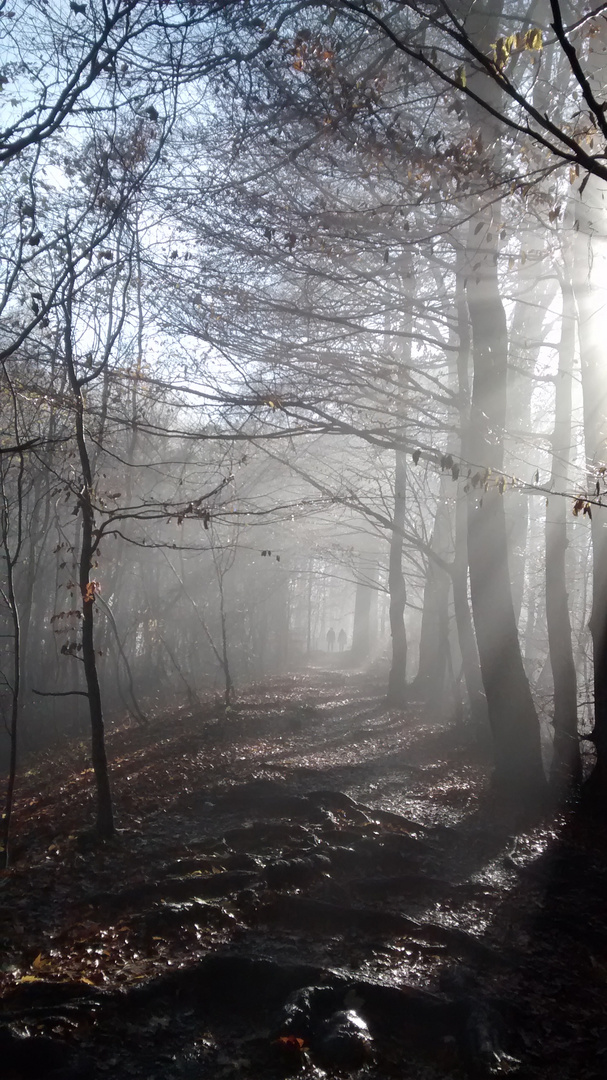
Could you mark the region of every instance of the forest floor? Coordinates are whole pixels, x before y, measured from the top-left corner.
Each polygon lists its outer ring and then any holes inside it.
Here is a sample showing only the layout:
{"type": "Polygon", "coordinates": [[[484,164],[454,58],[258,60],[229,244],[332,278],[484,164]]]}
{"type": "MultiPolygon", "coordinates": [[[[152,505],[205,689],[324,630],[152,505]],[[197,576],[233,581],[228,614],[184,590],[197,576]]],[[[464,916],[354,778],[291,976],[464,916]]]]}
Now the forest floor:
{"type": "Polygon", "coordinates": [[[379,680],[359,673],[314,670],[251,688],[226,715],[212,707],[158,718],[145,727],[117,729],[108,738],[119,829],[116,839],[99,847],[82,828],[90,816],[92,779],[84,747],[38,757],[20,782],[14,823],[15,865],[0,876],[0,1078],[14,1080],[104,1077],[158,1080],[273,1080],[294,1072],[304,1077],[413,1077],[431,1080],[511,1072],[518,1077],[583,1080],[607,1075],[607,836],[572,812],[525,827],[492,803],[485,755],[466,729],[427,719],[415,704],[402,711],[386,709],[379,680]]]}

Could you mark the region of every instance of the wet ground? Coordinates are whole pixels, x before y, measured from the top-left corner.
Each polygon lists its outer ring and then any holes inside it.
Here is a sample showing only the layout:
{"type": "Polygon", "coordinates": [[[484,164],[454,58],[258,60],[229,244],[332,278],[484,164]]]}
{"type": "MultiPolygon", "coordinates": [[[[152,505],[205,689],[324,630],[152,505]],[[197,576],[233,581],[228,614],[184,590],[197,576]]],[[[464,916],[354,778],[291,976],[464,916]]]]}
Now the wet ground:
{"type": "Polygon", "coordinates": [[[147,728],[118,730],[109,738],[120,830],[116,841],[99,848],[81,828],[89,811],[91,777],[83,748],[64,761],[40,759],[22,783],[15,823],[15,867],[0,877],[1,1010],[0,1077],[21,1078],[95,1076],[258,1080],[288,1075],[439,1078],[512,1072],[521,1077],[602,1078],[606,1073],[607,931],[604,926],[607,876],[603,830],[571,813],[525,825],[491,800],[487,760],[473,732],[428,718],[414,702],[404,711],[385,710],[381,685],[370,676],[324,671],[280,680],[250,690],[228,713],[212,708],[160,718],[147,728]]]}

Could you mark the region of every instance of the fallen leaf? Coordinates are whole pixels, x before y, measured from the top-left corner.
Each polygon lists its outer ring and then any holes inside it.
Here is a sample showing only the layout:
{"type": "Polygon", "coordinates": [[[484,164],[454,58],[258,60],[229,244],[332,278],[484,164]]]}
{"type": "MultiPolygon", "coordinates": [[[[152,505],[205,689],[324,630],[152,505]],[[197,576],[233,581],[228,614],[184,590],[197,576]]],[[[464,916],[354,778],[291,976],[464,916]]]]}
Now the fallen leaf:
{"type": "Polygon", "coordinates": [[[51,966],[51,962],[49,958],[44,958],[42,953],[39,953],[33,961],[31,966],[34,970],[41,971],[47,969],[51,966]]]}

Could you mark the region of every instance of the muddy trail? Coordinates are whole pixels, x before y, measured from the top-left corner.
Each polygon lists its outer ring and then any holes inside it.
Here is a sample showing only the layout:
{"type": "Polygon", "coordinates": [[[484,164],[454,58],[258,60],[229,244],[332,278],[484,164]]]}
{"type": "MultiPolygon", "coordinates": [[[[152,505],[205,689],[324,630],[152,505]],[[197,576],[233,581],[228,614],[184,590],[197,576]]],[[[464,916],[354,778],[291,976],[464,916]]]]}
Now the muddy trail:
{"type": "Polygon", "coordinates": [[[385,710],[380,682],[358,674],[315,672],[252,688],[228,713],[211,706],[160,718],[146,728],[117,729],[108,738],[120,830],[115,840],[100,847],[82,827],[90,815],[91,777],[84,748],[37,759],[21,782],[15,820],[15,865],[0,877],[0,1076],[16,1080],[124,1077],[256,1080],[285,1076],[482,1077],[506,1072],[524,1077],[603,1077],[607,1067],[607,930],[603,927],[607,880],[604,831],[570,813],[525,827],[492,804],[485,754],[467,729],[429,720],[414,703],[405,711],[385,710]]]}

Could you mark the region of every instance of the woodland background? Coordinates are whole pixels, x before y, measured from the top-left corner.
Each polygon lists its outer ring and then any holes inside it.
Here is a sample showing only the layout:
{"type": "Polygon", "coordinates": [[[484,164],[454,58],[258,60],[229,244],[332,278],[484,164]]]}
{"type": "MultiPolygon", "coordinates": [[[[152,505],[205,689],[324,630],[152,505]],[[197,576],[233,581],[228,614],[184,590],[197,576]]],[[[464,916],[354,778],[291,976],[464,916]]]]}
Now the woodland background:
{"type": "Polygon", "coordinates": [[[389,705],[423,701],[432,715],[451,717],[492,740],[496,791],[530,806],[549,786],[560,797],[580,787],[597,806],[604,802],[607,743],[607,544],[602,496],[605,489],[605,104],[602,100],[607,32],[603,12],[558,5],[318,2],[176,2],[1,3],[2,40],[0,182],[2,299],[0,304],[3,767],[9,776],[4,815],[4,857],[7,861],[18,751],[91,736],[99,831],[114,831],[103,717],[140,723],[175,702],[219,694],[229,711],[239,686],[326,659],[327,631],[343,629],[348,642],[339,664],[384,664],[389,705]]]}
{"type": "Polygon", "coordinates": [[[89,1080],[106,1075],[154,1080],[281,1080],[285,1075],[438,1080],[516,1072],[521,1080],[598,1080],[604,1073],[607,750],[607,302],[607,6],[516,0],[0,0],[0,1074],[10,1080],[89,1080]]]}

